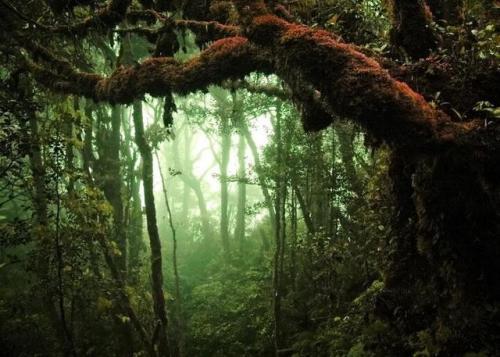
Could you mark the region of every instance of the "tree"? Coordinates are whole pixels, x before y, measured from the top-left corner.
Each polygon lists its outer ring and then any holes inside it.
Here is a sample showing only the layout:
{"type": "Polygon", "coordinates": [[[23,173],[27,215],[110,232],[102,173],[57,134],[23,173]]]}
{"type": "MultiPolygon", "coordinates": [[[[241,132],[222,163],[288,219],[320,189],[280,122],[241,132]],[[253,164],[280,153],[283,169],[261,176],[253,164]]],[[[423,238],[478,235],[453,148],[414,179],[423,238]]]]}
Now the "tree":
{"type": "MultiPolygon", "coordinates": [[[[175,20],[158,12],[166,9],[163,2],[142,1],[138,11],[131,6],[131,1],[112,0],[90,17],[66,25],[62,16],[50,16],[41,23],[6,2],[1,2],[2,53],[15,60],[43,86],[55,92],[76,95],[114,104],[131,104],[146,95],[169,97],[172,93],[187,94],[230,79],[240,79],[252,72],[279,75],[290,91],[292,100],[301,111],[304,129],[309,132],[324,129],[340,116],[360,124],[373,140],[387,144],[391,149],[390,173],[398,210],[392,226],[395,242],[385,277],[385,287],[376,300],[375,312],[396,324],[406,336],[428,329],[440,345],[439,353],[451,355],[498,345],[498,341],[481,333],[483,324],[493,325],[499,311],[500,287],[496,282],[500,264],[497,258],[500,252],[498,216],[499,138],[497,122],[471,115],[466,118],[428,102],[411,87],[412,69],[404,68],[389,59],[379,58],[379,62],[363,53],[358,47],[343,42],[330,32],[294,22],[293,16],[274,2],[239,0],[233,2],[229,17],[220,14],[226,23],[210,21],[223,6],[199,6],[179,5],[176,10],[191,18],[187,20],[175,20]],[[140,23],[139,27],[128,27],[122,30],[156,38],[157,53],[165,53],[158,38],[171,29],[191,29],[206,48],[199,55],[183,62],[171,57],[152,57],[131,66],[118,67],[108,76],[77,69],[78,63],[63,59],[65,50],[33,33],[35,28],[45,35],[84,39],[92,32],[120,32],[116,25],[129,21],[140,23]],[[463,318],[473,322],[464,337],[461,331],[463,318]],[[147,22],[159,22],[159,30],[148,27],[147,22]],[[433,292],[434,298],[424,299],[427,292],[433,292]],[[419,319],[424,310],[425,318],[419,319]]],[[[403,1],[392,1],[397,21],[394,44],[403,47],[412,58],[424,57],[434,48],[434,33],[429,29],[430,13],[424,1],[403,1]]],[[[488,100],[498,94],[498,69],[489,69],[485,61],[485,75],[479,80],[490,92],[488,100]]],[[[443,86],[442,93],[448,92],[447,83],[429,82],[418,85],[424,90],[443,86]]],[[[457,98],[447,98],[450,102],[476,98],[478,94],[462,91],[457,98]]],[[[155,296],[160,301],[161,276],[154,274],[155,296]]],[[[138,135],[137,143],[144,158],[150,157],[146,146],[138,135]]],[[[151,180],[152,165],[145,160],[144,181],[151,180]]],[[[160,258],[155,256],[152,262],[157,265],[160,258]]],[[[224,243],[228,236],[222,228],[224,243]]],[[[423,64],[433,65],[431,59],[423,64]]],[[[157,312],[164,308],[157,304],[157,312]]]]}

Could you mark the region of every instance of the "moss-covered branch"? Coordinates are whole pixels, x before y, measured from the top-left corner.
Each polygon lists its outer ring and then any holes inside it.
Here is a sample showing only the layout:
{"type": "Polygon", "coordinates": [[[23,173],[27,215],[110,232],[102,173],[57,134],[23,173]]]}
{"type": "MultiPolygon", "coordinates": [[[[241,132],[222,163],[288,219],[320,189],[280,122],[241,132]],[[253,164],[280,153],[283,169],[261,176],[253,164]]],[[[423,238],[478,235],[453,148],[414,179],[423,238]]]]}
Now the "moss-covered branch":
{"type": "Polygon", "coordinates": [[[277,73],[294,92],[294,98],[301,106],[320,109],[313,111],[313,115],[305,118],[305,127],[309,130],[321,129],[331,123],[333,114],[349,118],[365,126],[375,137],[393,144],[426,146],[430,143],[452,141],[457,134],[469,130],[467,124],[454,124],[446,114],[435,109],[405,83],[396,80],[374,60],[357,51],[355,47],[341,42],[328,32],[290,23],[273,15],[266,15],[263,7],[255,7],[241,17],[247,37],[231,37],[217,41],[197,57],[183,63],[169,57],[151,58],[136,66],[119,68],[107,78],[95,74],[76,72],[63,61],[51,61],[43,54],[46,61],[56,65],[54,72],[33,62],[28,62],[30,69],[41,83],[58,92],[78,94],[100,101],[116,103],[130,103],[146,94],[162,96],[171,91],[182,95],[205,88],[211,84],[218,84],[227,79],[240,79],[252,72],[277,73]],[[303,87],[315,95],[305,97],[312,105],[304,103],[303,87]],[[323,108],[319,108],[317,103],[324,103],[323,108]],[[251,16],[254,10],[259,16],[251,16]]]}
{"type": "MultiPolygon", "coordinates": [[[[273,55],[275,72],[293,88],[298,86],[294,83],[308,83],[318,91],[321,97],[338,115],[353,119],[366,127],[377,137],[393,143],[403,144],[410,141],[424,145],[431,141],[452,140],[454,132],[463,130],[452,123],[445,114],[431,107],[422,96],[412,90],[407,84],[397,81],[375,61],[357,51],[354,47],[340,42],[328,32],[290,23],[271,15],[263,15],[255,18],[247,28],[247,33],[251,41],[269,50],[273,55]]],[[[316,123],[320,128],[330,123],[316,123]]],[[[323,119],[331,122],[331,117],[323,119]]]]}
{"type": "Polygon", "coordinates": [[[181,62],[169,57],[151,58],[135,66],[119,68],[108,78],[95,74],[79,72],[71,68],[62,61],[54,58],[49,62],[56,67],[54,71],[48,70],[46,66],[27,60],[27,65],[38,81],[49,88],[57,92],[78,94],[99,101],[127,104],[148,94],[155,96],[162,96],[171,91],[181,94],[185,94],[204,89],[209,85],[219,83],[229,78],[241,78],[254,71],[267,72],[271,70],[269,63],[244,37],[231,37],[216,42],[198,56],[186,62],[181,62]]]}

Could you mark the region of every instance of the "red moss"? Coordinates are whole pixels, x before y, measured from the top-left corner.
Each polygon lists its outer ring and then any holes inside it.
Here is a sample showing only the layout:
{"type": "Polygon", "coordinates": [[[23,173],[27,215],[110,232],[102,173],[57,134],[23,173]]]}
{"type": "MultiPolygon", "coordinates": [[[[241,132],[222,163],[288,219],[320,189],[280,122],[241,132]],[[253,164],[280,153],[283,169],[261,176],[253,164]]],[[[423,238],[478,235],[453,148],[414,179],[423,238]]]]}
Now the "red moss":
{"type": "Polygon", "coordinates": [[[36,76],[40,83],[58,92],[73,93],[92,98],[97,101],[107,101],[113,103],[128,104],[148,93],[154,96],[163,96],[172,91],[181,94],[185,94],[205,88],[209,85],[219,83],[229,78],[242,78],[253,71],[258,71],[266,73],[270,71],[270,66],[267,60],[243,37],[233,37],[217,41],[197,57],[183,63],[169,57],[151,58],[136,66],[118,68],[108,79],[94,74],[77,72],[69,68],[65,68],[63,73],[55,73],[33,63],[28,62],[28,67],[36,76]]]}
{"type": "MultiPolygon", "coordinates": [[[[255,18],[252,24],[252,34],[260,34],[249,38],[253,41],[256,36],[260,45],[272,46],[277,73],[288,83],[302,81],[306,86],[311,85],[322,93],[323,97],[339,115],[351,118],[367,127],[376,137],[394,143],[407,143],[409,138],[424,138],[423,142],[437,139],[435,129],[438,116],[422,97],[406,85],[393,79],[378,63],[359,52],[352,46],[340,42],[328,32],[320,30],[314,30],[301,25],[291,24],[279,18],[268,15],[255,18]],[[264,37],[266,41],[259,40],[264,37]]],[[[319,123],[312,123],[309,127],[316,128],[319,123]]],[[[327,122],[322,120],[320,126],[327,122]]]]}

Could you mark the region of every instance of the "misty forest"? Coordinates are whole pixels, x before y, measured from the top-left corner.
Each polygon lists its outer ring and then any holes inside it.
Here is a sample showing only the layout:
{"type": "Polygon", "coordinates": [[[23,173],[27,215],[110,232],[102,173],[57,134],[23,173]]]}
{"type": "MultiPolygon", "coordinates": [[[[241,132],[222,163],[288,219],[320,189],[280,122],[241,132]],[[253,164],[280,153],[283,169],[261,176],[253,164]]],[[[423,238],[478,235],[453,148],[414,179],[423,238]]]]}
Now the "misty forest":
{"type": "Polygon", "coordinates": [[[500,2],[493,0],[0,0],[0,356],[144,356],[148,357],[275,356],[500,357],[500,39],[500,2]]]}

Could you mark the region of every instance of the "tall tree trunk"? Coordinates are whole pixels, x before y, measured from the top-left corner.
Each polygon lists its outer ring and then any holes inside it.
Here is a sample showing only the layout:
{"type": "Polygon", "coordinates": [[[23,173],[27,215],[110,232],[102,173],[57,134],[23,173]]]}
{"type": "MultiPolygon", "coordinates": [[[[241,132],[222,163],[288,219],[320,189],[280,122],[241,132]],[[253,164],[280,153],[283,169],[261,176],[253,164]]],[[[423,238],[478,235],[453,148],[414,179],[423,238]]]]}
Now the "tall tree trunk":
{"type": "Polygon", "coordinates": [[[153,185],[153,159],[151,149],[144,136],[144,129],[142,109],[142,102],[136,101],[133,105],[133,118],[135,130],[135,141],[141,155],[143,163],[143,168],[142,175],[147,224],[147,228],[149,236],[151,256],[152,293],[154,305],[154,309],[157,320],[155,330],[153,337],[153,345],[158,348],[160,356],[171,356],[170,350],[171,346],[168,337],[168,322],[163,286],[162,255],[160,238],[157,225],[153,185]]]}
{"type": "Polygon", "coordinates": [[[118,106],[113,106],[111,110],[111,127],[109,130],[104,123],[108,120],[103,110],[98,111],[99,130],[97,134],[97,144],[100,154],[97,167],[95,168],[98,175],[97,182],[101,187],[107,200],[113,208],[113,228],[114,226],[113,239],[117,245],[120,255],[117,260],[117,265],[125,276],[126,272],[127,252],[126,230],[124,224],[122,189],[123,184],[121,172],[120,149],[121,138],[120,134],[121,122],[121,108],[118,106]]]}
{"type": "Polygon", "coordinates": [[[255,169],[257,176],[264,198],[265,203],[268,211],[271,225],[274,229],[276,220],[274,208],[270,191],[266,182],[266,178],[260,159],[259,153],[255,142],[249,130],[246,122],[243,122],[240,130],[242,130],[249,147],[252,153],[254,160],[255,165],[255,169]]]}
{"type": "Polygon", "coordinates": [[[126,226],[127,230],[128,252],[127,256],[128,260],[127,264],[128,268],[127,278],[131,281],[137,281],[139,270],[141,266],[141,254],[145,249],[145,245],[143,241],[143,223],[142,204],[140,196],[140,173],[136,172],[137,152],[131,147],[133,142],[131,130],[131,126],[125,118],[125,116],[122,116],[125,142],[123,146],[125,154],[126,160],[123,165],[127,168],[128,188],[129,195],[128,200],[128,212],[126,212],[128,219],[126,226]]]}
{"type": "MultiPolygon", "coordinates": [[[[234,236],[239,245],[240,253],[243,253],[244,248],[246,215],[246,177],[246,165],[245,160],[246,146],[244,134],[240,130],[239,134],[238,155],[238,195],[236,219],[236,224],[234,236]]],[[[240,118],[238,122],[242,122],[244,118],[240,118]]],[[[234,102],[235,96],[233,98],[233,105],[237,105],[234,102]]]]}
{"type": "Polygon", "coordinates": [[[239,243],[240,251],[243,252],[243,248],[245,237],[245,220],[246,216],[245,212],[246,206],[246,190],[245,157],[245,140],[243,135],[240,135],[239,139],[238,158],[239,163],[238,178],[238,193],[237,212],[236,219],[235,238],[239,243]]]}
{"type": "MultiPolygon", "coordinates": [[[[115,242],[125,238],[117,235],[124,229],[123,201],[121,195],[121,188],[123,184],[119,175],[121,164],[119,160],[120,136],[120,125],[115,121],[123,119],[116,107],[112,110],[112,129],[110,134],[103,124],[104,119],[102,109],[97,113],[98,122],[97,143],[97,149],[104,158],[112,152],[111,156],[116,160],[108,164],[101,156],[97,162],[94,156],[92,147],[93,135],[93,117],[91,108],[87,103],[85,111],[89,121],[85,130],[84,146],[82,152],[84,170],[87,174],[88,184],[92,186],[97,185],[102,189],[107,200],[113,208],[113,221],[112,240],[115,242]],[[110,139],[103,141],[103,137],[110,139]]],[[[144,328],[135,313],[125,289],[125,274],[126,258],[122,255],[118,256],[117,262],[110,252],[109,242],[105,241],[107,237],[99,237],[100,245],[117,291],[119,304],[113,317],[121,338],[119,353],[123,355],[132,355],[135,351],[132,327],[118,318],[118,314],[123,314],[129,318],[133,327],[137,332],[144,347],[150,355],[154,355],[149,342],[144,328]]],[[[139,210],[140,223],[142,226],[142,215],[139,210]]],[[[118,248],[121,254],[120,245],[118,248]]]]}
{"type": "Polygon", "coordinates": [[[159,172],[162,184],[162,189],[167,210],[168,216],[168,223],[171,231],[173,247],[172,260],[174,275],[176,308],[176,330],[178,351],[178,355],[181,357],[185,356],[184,320],[182,297],[180,290],[180,281],[178,269],[177,254],[177,247],[178,249],[176,231],[173,221],[172,211],[171,210],[167,192],[166,183],[162,172],[161,165],[157,152],[155,150],[155,154],[159,170],[159,172]]]}
{"type": "Polygon", "coordinates": [[[55,232],[54,247],[56,262],[57,300],[59,311],[59,315],[63,332],[65,337],[64,352],[64,356],[75,356],[77,355],[73,338],[73,333],[68,322],[66,310],[66,305],[65,286],[63,270],[64,267],[63,246],[60,229],[61,225],[61,190],[60,183],[64,167],[64,162],[61,158],[64,154],[64,149],[62,144],[63,140],[61,136],[61,122],[56,123],[57,128],[56,139],[58,143],[54,149],[54,163],[52,168],[55,175],[55,204],[56,208],[55,217],[55,232]]]}
{"type": "Polygon", "coordinates": [[[222,116],[221,121],[222,121],[221,132],[221,154],[220,177],[220,186],[221,204],[220,208],[221,212],[220,223],[220,233],[225,257],[229,258],[230,253],[229,236],[229,218],[228,213],[229,203],[228,180],[228,168],[231,146],[231,133],[229,117],[225,116],[222,116]]]}
{"type": "Polygon", "coordinates": [[[284,160],[282,133],[281,105],[278,103],[276,110],[276,127],[275,138],[277,145],[278,171],[276,175],[276,184],[275,205],[276,217],[275,240],[275,248],[273,266],[273,310],[274,330],[273,332],[275,353],[277,357],[285,341],[282,323],[282,309],[281,305],[283,296],[283,274],[285,242],[285,213],[286,191],[287,191],[284,168],[284,160]]]}

